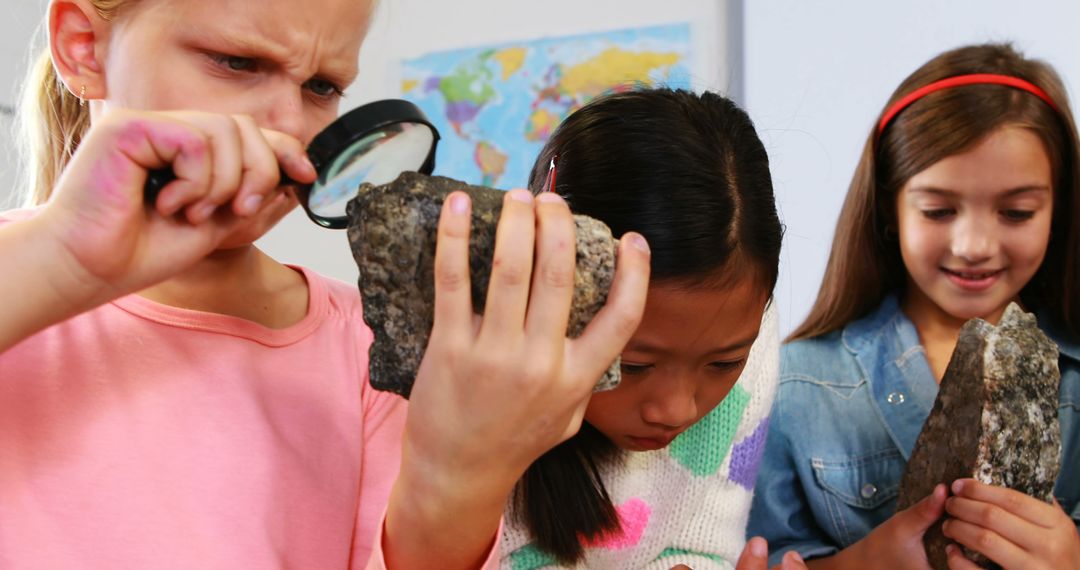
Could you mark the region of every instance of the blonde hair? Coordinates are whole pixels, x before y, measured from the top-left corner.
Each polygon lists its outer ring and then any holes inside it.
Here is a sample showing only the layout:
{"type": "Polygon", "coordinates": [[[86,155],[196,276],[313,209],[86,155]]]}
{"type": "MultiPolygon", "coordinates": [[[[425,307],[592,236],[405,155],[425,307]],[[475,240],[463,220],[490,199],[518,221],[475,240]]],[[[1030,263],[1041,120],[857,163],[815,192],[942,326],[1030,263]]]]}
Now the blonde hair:
{"type": "MultiPolygon", "coordinates": [[[[80,104],[80,100],[65,86],[53,64],[50,50],[47,46],[31,64],[23,87],[18,119],[21,151],[25,156],[22,175],[25,195],[24,203],[28,206],[41,204],[49,199],[55,184],[90,125],[89,108],[80,104]]],[[[108,20],[115,18],[120,11],[138,0],[90,0],[100,17],[108,20]]]]}

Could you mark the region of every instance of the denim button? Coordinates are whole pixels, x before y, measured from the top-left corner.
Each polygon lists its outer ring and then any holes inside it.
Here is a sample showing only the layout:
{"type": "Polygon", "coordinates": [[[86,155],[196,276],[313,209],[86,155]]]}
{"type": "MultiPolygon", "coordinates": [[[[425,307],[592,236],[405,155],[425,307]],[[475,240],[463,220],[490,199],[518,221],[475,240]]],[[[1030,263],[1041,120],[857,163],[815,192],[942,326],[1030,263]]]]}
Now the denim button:
{"type": "Polygon", "coordinates": [[[860,492],[861,496],[865,499],[870,499],[876,494],[878,490],[876,486],[871,483],[867,483],[861,488],[860,492]]]}
{"type": "Polygon", "coordinates": [[[905,402],[906,398],[904,394],[899,392],[892,392],[887,397],[887,401],[891,404],[897,405],[901,404],[905,402]]]}

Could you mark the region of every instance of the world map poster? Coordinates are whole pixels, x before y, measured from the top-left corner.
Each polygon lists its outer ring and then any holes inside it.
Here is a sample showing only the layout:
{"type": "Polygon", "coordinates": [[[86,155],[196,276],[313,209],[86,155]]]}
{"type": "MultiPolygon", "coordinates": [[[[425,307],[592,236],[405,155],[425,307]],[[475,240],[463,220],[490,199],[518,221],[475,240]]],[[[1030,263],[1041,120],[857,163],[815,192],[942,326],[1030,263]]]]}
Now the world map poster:
{"type": "Polygon", "coordinates": [[[631,89],[636,85],[664,85],[676,88],[690,88],[690,24],[679,24],[546,39],[510,44],[432,53],[402,62],[403,97],[419,106],[441,133],[434,173],[468,182],[505,189],[524,187],[535,159],[551,132],[566,116],[600,94],[631,89]]]}

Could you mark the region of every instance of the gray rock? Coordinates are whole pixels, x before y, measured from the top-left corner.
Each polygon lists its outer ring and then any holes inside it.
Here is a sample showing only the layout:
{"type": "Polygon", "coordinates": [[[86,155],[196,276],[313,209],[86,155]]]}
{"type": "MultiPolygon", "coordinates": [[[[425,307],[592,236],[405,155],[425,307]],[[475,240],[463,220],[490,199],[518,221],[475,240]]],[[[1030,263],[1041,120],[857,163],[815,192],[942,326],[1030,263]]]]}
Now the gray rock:
{"type": "MultiPolygon", "coordinates": [[[[365,321],[375,333],[369,356],[370,382],[374,388],[409,396],[433,325],[434,293],[434,261],[438,221],[444,199],[455,190],[467,191],[472,201],[472,231],[470,237],[470,262],[473,309],[483,315],[494,250],[495,233],[505,192],[485,187],[473,186],[451,179],[406,172],[393,182],[381,186],[361,185],[357,196],[348,205],[348,238],[360,273],[359,282],[365,321]]],[[[605,224],[585,216],[575,215],[577,260],[572,310],[567,335],[576,338],[605,302],[614,274],[617,242],[605,224]]],[[[597,384],[597,390],[614,388],[620,380],[619,363],[617,359],[597,384]]]]}
{"type": "MultiPolygon", "coordinates": [[[[917,441],[900,485],[897,510],[905,509],[929,494],[937,483],[950,484],[958,478],[973,478],[984,483],[1011,488],[1048,502],[1052,502],[1052,490],[1058,475],[1060,456],[1060,430],[1057,414],[1059,391],[1058,347],[1037,327],[1035,317],[1010,303],[997,328],[980,319],[969,320],[961,330],[958,342],[941,383],[938,397],[917,441]]],[[[941,526],[947,515],[925,534],[924,544],[931,566],[938,570],[947,569],[946,545],[951,542],[942,533],[941,526]]],[[[965,548],[964,554],[982,567],[999,568],[980,554],[965,548]]]]}

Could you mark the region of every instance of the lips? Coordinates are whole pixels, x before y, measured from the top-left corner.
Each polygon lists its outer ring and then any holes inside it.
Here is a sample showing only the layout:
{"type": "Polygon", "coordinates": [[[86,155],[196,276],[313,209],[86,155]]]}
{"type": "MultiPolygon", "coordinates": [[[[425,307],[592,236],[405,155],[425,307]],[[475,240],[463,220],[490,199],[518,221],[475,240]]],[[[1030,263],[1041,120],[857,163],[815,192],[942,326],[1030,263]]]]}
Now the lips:
{"type": "Polygon", "coordinates": [[[999,278],[1004,273],[1004,269],[989,270],[985,269],[964,269],[956,270],[942,267],[942,270],[950,280],[952,282],[959,287],[968,291],[982,291],[992,286],[999,278]]]}
{"type": "Polygon", "coordinates": [[[640,437],[628,436],[628,439],[636,446],[644,450],[657,450],[668,446],[677,434],[672,435],[648,437],[640,437]]]}

